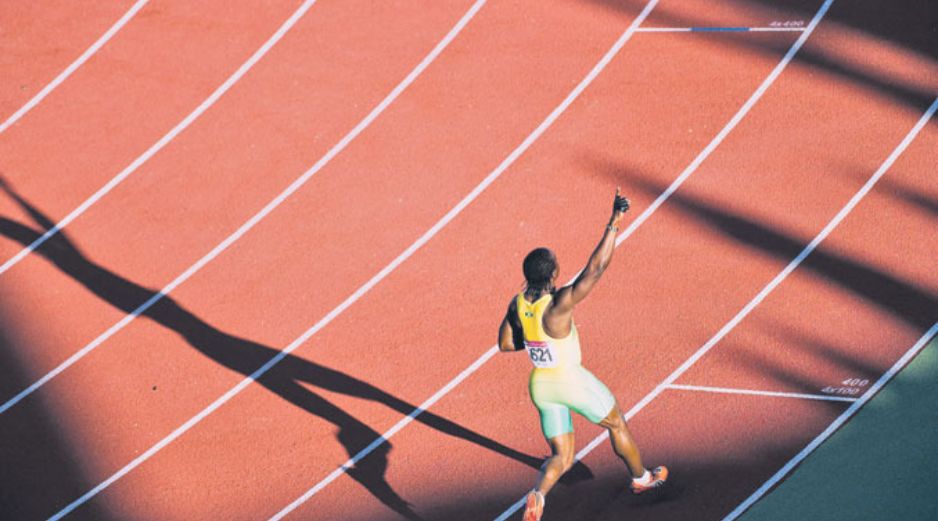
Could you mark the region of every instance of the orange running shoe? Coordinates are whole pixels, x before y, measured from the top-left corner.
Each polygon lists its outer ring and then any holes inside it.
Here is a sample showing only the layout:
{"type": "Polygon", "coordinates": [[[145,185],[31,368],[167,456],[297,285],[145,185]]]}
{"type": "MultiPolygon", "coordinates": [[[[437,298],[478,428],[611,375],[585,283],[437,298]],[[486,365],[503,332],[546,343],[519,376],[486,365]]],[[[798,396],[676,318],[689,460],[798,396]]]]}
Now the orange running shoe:
{"type": "Polygon", "coordinates": [[[542,516],[545,503],[545,499],[542,493],[535,490],[533,490],[527,495],[526,504],[523,521],[540,521],[542,516]]]}
{"type": "Polygon", "coordinates": [[[649,483],[644,485],[636,483],[634,479],[631,481],[630,488],[632,493],[637,495],[662,486],[665,484],[668,478],[668,469],[664,466],[659,466],[652,470],[652,479],[649,483]]]}

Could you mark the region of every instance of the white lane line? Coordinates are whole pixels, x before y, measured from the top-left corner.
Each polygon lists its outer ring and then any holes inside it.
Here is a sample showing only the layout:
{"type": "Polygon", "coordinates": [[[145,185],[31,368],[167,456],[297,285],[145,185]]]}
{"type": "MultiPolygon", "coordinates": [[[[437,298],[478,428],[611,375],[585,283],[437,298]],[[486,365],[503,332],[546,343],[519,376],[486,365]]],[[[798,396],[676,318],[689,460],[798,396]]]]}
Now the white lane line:
{"type": "MultiPolygon", "coordinates": [[[[497,177],[492,173],[430,230],[344,301],[262,366],[201,411],[108,478],[55,514],[50,520],[59,520],[105,489],[151,457],[204,419],[263,375],[343,312],[407,259],[452,219],[497,177]]],[[[245,233],[323,167],[365,129],[418,77],[455,38],[484,5],[487,0],[477,0],[436,46],[387,97],[319,161],[253,218],[175,281],[118,324],[126,324],[163,296],[245,233]]]]}
{"type": "MultiPolygon", "coordinates": [[[[608,65],[651,12],[657,4],[659,0],[650,0],[643,10],[583,79],[531,134],[496,168],[476,190],[460,203],[463,207],[481,192],[480,187],[486,186],[496,179],[527,150],[582,93],[608,65]]],[[[485,363],[497,352],[497,348],[493,346],[471,365],[408,415],[400,420],[380,437],[376,439],[272,517],[269,521],[275,521],[283,518],[314,496],[401,430],[485,363]]],[[[434,235],[441,227],[442,220],[432,231],[434,235]]]]}
{"type": "Polygon", "coordinates": [[[648,27],[639,29],[635,32],[648,33],[662,33],[685,32],[714,33],[762,32],[802,32],[807,29],[803,27],[728,27],[722,28],[712,27],[648,27]]]}
{"type": "MultiPolygon", "coordinates": [[[[289,31],[317,0],[306,0],[278,30],[230,77],[208,98],[202,104],[147,151],[72,212],[64,219],[0,267],[0,275],[53,236],[126,178],[141,165],[187,127],[216,101],[247,72],[289,31]]],[[[302,183],[298,181],[229,237],[154,296],[51,371],[0,406],[0,414],[2,414],[86,355],[145,311],[228,247],[277,206],[302,183]]]]}
{"type": "MultiPolygon", "coordinates": [[[[625,418],[630,419],[671,385],[733,329],[812,253],[818,246],[840,223],[867,194],[918,134],[938,106],[938,98],[879,168],[825,227],[799,254],[742,309],[710,339],[668,377],[626,413],[625,418]]],[[[577,462],[586,456],[608,437],[608,432],[604,431],[575,455],[577,462]]],[[[503,521],[524,504],[523,496],[495,521],[503,521]]],[[[833,0],[829,0],[822,8],[821,14],[833,0]]]]}
{"type": "Polygon", "coordinates": [[[80,56],[24,105],[0,125],[0,135],[38,104],[103,46],[147,4],[149,0],[138,0],[129,10],[80,56]]]}
{"type": "Polygon", "coordinates": [[[759,32],[802,32],[806,30],[806,28],[800,27],[787,27],[789,28],[781,27],[754,27],[749,29],[750,31],[759,32]]]}
{"type": "Polygon", "coordinates": [[[777,79],[810,36],[829,8],[833,0],[826,0],[806,29],[792,45],[789,50],[746,102],[717,135],[665,191],[634,221],[629,225],[616,242],[616,247],[625,240],[680,187],[683,183],[709,156],[748,113],[777,79]]]}
{"type": "Polygon", "coordinates": [[[723,519],[725,521],[731,521],[736,519],[755,503],[834,433],[862,407],[888,382],[911,361],[938,332],[938,321],[870,388],[866,391],[858,401],[853,404],[845,411],[808,445],[787,463],[748,498],[723,519]]]}
{"type": "MultiPolygon", "coordinates": [[[[627,30],[580,84],[553,110],[542,123],[466,196],[426,232],[397,257],[334,309],[261,367],[223,395],[123,468],[50,519],[59,519],[141,464],[238,394],[263,375],[338,316],[397,268],[431,239],[460,213],[499,177],[543,134],[609,63],[631,34],[627,30]]],[[[486,0],[478,0],[438,47],[439,52],[453,39],[484,4],[486,0]]],[[[642,20],[651,10],[658,0],[651,0],[642,13],[642,20]]]]}
{"type": "Polygon", "coordinates": [[[272,36],[218,88],[194,110],[148,149],[52,228],[0,266],[0,276],[81,215],[89,208],[123,181],[188,127],[207,110],[237,82],[289,31],[317,0],[305,0],[302,4],[272,36]]]}
{"type": "MultiPolygon", "coordinates": [[[[810,33],[809,30],[797,41],[775,69],[770,73],[760,86],[721,131],[656,200],[637,217],[617,238],[615,245],[617,247],[635,232],[683,183],[716,148],[751,109],[758,100],[775,80],[810,33]]],[[[474,362],[408,415],[400,420],[380,437],[376,439],[366,447],[304,493],[300,497],[271,519],[280,519],[301,504],[306,501],[350,469],[362,459],[386,442],[449,392],[481,367],[498,352],[497,345],[493,345],[474,362]]],[[[649,3],[639,16],[620,38],[622,43],[638,30],[641,24],[658,2],[654,1],[649,3]]],[[[615,44],[607,55],[615,49],[615,44]]],[[[568,283],[575,279],[575,274],[568,283]]],[[[827,5],[834,0],[828,0],[827,5]]],[[[821,8],[826,12],[826,6],[821,8]]],[[[809,28],[813,30],[815,24],[809,28]]]]}
{"type": "Polygon", "coordinates": [[[686,385],[673,384],[665,386],[666,389],[688,391],[716,393],[719,394],[734,394],[801,399],[826,401],[847,402],[855,402],[858,398],[839,396],[795,393],[742,389],[717,387],[686,385]]]}
{"type": "MultiPolygon", "coordinates": [[[[344,149],[362,132],[427,68],[468,22],[486,0],[479,0],[423,60],[363,119],[307,171],[299,177],[268,204],[209,252],[171,282],[132,312],[116,323],[84,347],[34,383],[0,406],[0,414],[5,412],[85,356],[123,328],[192,276],[238,240],[300,188],[344,149]]],[[[306,7],[312,5],[316,0],[308,0],[306,7]]],[[[297,15],[303,14],[298,10],[297,15]]]]}
{"type": "MultiPolygon", "coordinates": [[[[666,190],[621,233],[615,242],[616,248],[634,233],[683,183],[716,148],[744,117],[775,80],[810,34],[816,24],[815,22],[804,35],[795,43],[790,51],[722,130],[666,190]]],[[[493,345],[473,363],[417,408],[365,448],[307,491],[272,519],[279,519],[313,496],[391,438],[482,366],[498,352],[497,345],[493,345]]],[[[657,2],[653,2],[647,6],[625,34],[635,33],[657,2]]],[[[819,13],[821,17],[833,0],[829,0],[819,13]]],[[[523,498],[518,504],[523,504],[523,498]]],[[[817,22],[821,19],[816,16],[817,22]]]]}

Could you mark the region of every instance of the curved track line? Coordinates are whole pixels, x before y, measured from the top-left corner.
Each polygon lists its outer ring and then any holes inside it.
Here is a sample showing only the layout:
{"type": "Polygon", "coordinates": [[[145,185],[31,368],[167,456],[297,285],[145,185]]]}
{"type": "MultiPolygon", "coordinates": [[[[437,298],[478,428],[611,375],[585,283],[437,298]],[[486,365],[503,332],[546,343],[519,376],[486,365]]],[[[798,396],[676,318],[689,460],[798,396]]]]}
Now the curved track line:
{"type": "Polygon", "coordinates": [[[845,411],[808,445],[787,463],[755,492],[735,509],[725,517],[723,521],[733,521],[747,510],[825,441],[863,406],[887,383],[900,371],[922,350],[932,337],[938,336],[938,321],[861,397],[845,411]]]}
{"type": "MultiPolygon", "coordinates": [[[[629,225],[615,241],[616,248],[634,233],[696,170],[745,116],[773,83],[798,51],[819,21],[833,0],[827,0],[812,23],[792,46],[788,52],[747,101],[715,137],[658,198],[635,219],[629,225]]],[[[497,345],[493,345],[475,361],[408,415],[400,420],[380,437],[375,440],[307,491],[271,520],[279,519],[323,489],[396,434],[491,359],[498,351],[497,345]]],[[[567,284],[571,283],[580,273],[576,273],[567,284]]],[[[634,25],[628,29],[636,32],[638,27],[634,25]]],[[[642,20],[636,19],[639,25],[642,20]]]]}
{"type": "MultiPolygon", "coordinates": [[[[248,231],[327,164],[374,121],[437,57],[462,30],[484,5],[487,0],[477,0],[447,34],[417,66],[357,125],[323,157],[279,195],[233,234],[134,312],[128,315],[95,341],[76,355],[82,355],[124,326],[188,278],[248,231]]],[[[156,444],[102,482],[51,517],[50,521],[62,518],[127,474],[198,423],[257,379],[336,317],[419,248],[416,242],[406,251],[276,356],[200,412],[178,427],[156,444]]],[[[429,232],[420,238],[425,242],[432,236],[429,232]]],[[[448,215],[451,220],[455,215],[452,209],[448,215]]],[[[473,194],[483,191],[477,187],[473,194]]],[[[462,207],[469,203],[464,198],[462,207]]],[[[58,372],[68,367],[63,364],[58,372]]],[[[8,408],[5,404],[0,412],[8,408]]],[[[74,363],[70,357],[68,364],[74,363]]]]}
{"type": "MultiPolygon", "coordinates": [[[[630,419],[652,401],[672,384],[731,331],[801,264],[842,221],[867,194],[914,139],[938,107],[938,98],[931,106],[912,129],[877,170],[805,248],[729,321],[688,359],[625,414],[626,421],[630,419]]],[[[608,432],[604,431],[576,454],[576,461],[580,461],[600,444],[608,438],[608,432]]],[[[523,497],[494,521],[503,521],[524,505],[523,497]]],[[[848,410],[856,410],[864,402],[855,402],[848,410]]]]}
{"type": "MultiPolygon", "coordinates": [[[[467,195],[419,238],[393,260],[326,315],[258,369],[239,383],[106,480],[53,516],[50,521],[60,519],[147,460],[200,422],[253,383],[346,310],[416,252],[457,216],[513,164],[560,116],[567,109],[610,62],[659,0],[650,0],[640,15],[585,77],[549,115],[491,172],[467,195]]],[[[487,1],[478,0],[433,52],[438,54],[487,1]]]]}
{"type": "MultiPolygon", "coordinates": [[[[172,291],[187,280],[243,236],[301,187],[341,152],[383,112],[436,58],[459,33],[484,4],[487,0],[477,0],[451,30],[431,51],[378,105],[307,171],[291,183],[288,187],[230,235],[158,292],[132,312],[113,325],[84,347],[34,383],[0,406],[1,415],[20,401],[34,392],[92,351],[109,338],[118,332],[172,291]]],[[[309,0],[303,5],[307,8],[317,0],[309,0]]],[[[298,11],[291,20],[298,19],[302,12],[298,11]]]]}
{"type": "MultiPolygon", "coordinates": [[[[0,276],[81,215],[94,204],[122,182],[190,125],[206,111],[254,66],[298,21],[318,0],[305,0],[301,5],[264,44],[204,101],[160,139],[63,219],[28,246],[0,265],[0,276]]],[[[0,407],[0,414],[5,409],[0,407]]]]}
{"type": "MultiPolygon", "coordinates": [[[[725,517],[723,521],[733,521],[747,510],[809,455],[862,407],[887,383],[927,344],[930,339],[938,334],[938,321],[874,384],[868,389],[858,401],[853,404],[829,425],[826,429],[735,509],[725,517]]],[[[934,114],[938,106],[938,99],[936,99],[906,138],[886,161],[890,166],[914,138],[921,129],[934,114]]]]}
{"type": "MultiPolygon", "coordinates": [[[[160,150],[210,107],[242,77],[289,31],[317,0],[305,0],[287,21],[231,76],[191,113],[132,163],[73,211],[69,215],[0,267],[0,275],[25,257],[66,226],[131,174],[141,165],[160,150]]],[[[137,316],[145,311],[173,289],[187,279],[252,227],[293,191],[298,188],[297,184],[298,180],[276,199],[194,265],[130,314],[100,335],[94,340],[51,371],[0,406],[0,414],[2,414],[90,352],[108,338],[131,322],[137,316]]],[[[329,152],[339,153],[334,149],[329,152]]]]}
{"type": "Polygon", "coordinates": [[[138,0],[128,11],[80,56],[48,84],[38,93],[0,125],[0,135],[38,104],[60,84],[66,80],[70,75],[82,65],[104,45],[146,5],[149,0],[138,0]]]}

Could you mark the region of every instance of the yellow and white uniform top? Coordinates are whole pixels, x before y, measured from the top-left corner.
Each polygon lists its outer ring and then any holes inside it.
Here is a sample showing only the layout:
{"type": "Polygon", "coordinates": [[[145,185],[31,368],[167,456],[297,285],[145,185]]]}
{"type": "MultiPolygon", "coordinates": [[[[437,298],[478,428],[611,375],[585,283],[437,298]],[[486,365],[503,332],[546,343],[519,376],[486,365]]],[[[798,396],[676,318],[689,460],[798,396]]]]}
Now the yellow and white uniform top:
{"type": "Polygon", "coordinates": [[[581,352],[579,338],[575,324],[571,324],[571,331],[565,338],[556,339],[548,335],[543,324],[543,314],[552,301],[552,295],[548,294],[541,297],[534,302],[527,302],[522,291],[518,296],[516,304],[519,318],[523,327],[525,350],[536,369],[553,369],[579,366],[581,362],[581,352]]]}

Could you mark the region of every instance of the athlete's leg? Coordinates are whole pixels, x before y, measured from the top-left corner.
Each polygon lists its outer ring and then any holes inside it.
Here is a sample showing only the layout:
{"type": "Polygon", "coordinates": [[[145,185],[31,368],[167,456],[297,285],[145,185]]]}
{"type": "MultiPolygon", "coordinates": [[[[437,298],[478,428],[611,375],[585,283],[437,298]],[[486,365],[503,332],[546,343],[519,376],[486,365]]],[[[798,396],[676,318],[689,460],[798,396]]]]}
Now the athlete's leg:
{"type": "Polygon", "coordinates": [[[630,433],[616,401],[609,389],[597,378],[585,368],[579,366],[576,370],[576,385],[570,387],[570,400],[567,404],[592,422],[601,425],[609,431],[610,438],[614,451],[624,462],[634,478],[640,478],[645,475],[645,471],[638,448],[630,433]]]}
{"type": "Polygon", "coordinates": [[[644,468],[638,447],[631,435],[615,399],[607,387],[585,368],[579,368],[577,372],[577,393],[574,393],[573,400],[565,404],[591,421],[607,428],[613,449],[626,465],[632,477],[630,488],[635,493],[641,493],[664,484],[668,475],[668,470],[665,466],[657,467],[650,472],[644,468]]]}
{"type": "Polygon", "coordinates": [[[657,467],[650,472],[644,468],[638,448],[628,429],[626,422],[622,416],[617,403],[608,415],[599,424],[608,429],[612,445],[614,450],[627,466],[632,476],[632,480],[629,487],[633,493],[640,494],[664,485],[668,478],[669,472],[667,467],[663,466],[657,467]]]}
{"type": "Polygon", "coordinates": [[[617,455],[621,458],[628,468],[633,478],[641,478],[644,474],[646,470],[643,465],[638,447],[631,435],[625,421],[617,404],[615,404],[611,412],[599,423],[608,430],[613,449],[617,455]]]}
{"type": "Polygon", "coordinates": [[[561,477],[565,473],[573,466],[574,458],[574,437],[573,432],[566,432],[548,439],[553,455],[545,461],[542,467],[542,471],[536,486],[527,496],[525,500],[525,509],[523,521],[540,521],[545,505],[545,496],[561,477]]]}
{"type": "Polygon", "coordinates": [[[542,468],[542,472],[535,490],[546,496],[546,495],[561,477],[565,473],[573,466],[575,453],[574,448],[574,434],[571,432],[559,435],[548,440],[552,451],[552,456],[546,460],[542,468]]]}

